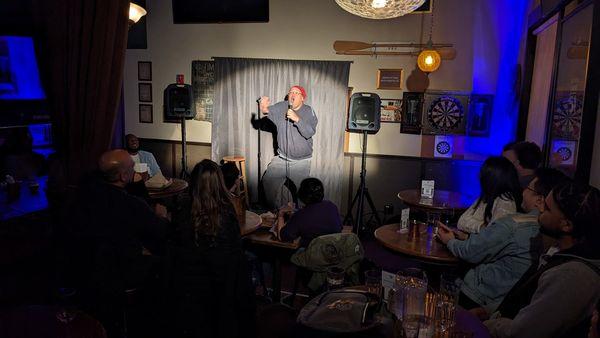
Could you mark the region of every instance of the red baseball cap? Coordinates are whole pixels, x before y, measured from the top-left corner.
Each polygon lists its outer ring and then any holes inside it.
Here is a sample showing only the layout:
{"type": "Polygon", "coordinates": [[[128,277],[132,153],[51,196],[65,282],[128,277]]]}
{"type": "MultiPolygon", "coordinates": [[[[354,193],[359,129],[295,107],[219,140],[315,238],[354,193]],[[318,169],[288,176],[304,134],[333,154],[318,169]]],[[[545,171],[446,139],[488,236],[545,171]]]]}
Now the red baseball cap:
{"type": "Polygon", "coordinates": [[[291,92],[291,89],[296,88],[300,91],[302,96],[303,96],[304,99],[306,99],[307,95],[306,91],[303,87],[298,85],[295,85],[291,87],[290,90],[291,92]]]}

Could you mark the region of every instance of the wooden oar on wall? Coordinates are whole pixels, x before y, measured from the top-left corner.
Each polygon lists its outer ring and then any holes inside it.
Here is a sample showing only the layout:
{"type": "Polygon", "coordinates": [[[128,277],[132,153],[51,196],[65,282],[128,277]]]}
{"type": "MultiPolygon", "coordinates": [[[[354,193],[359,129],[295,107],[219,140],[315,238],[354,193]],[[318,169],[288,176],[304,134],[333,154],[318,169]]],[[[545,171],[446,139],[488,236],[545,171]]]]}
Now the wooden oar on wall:
{"type": "MultiPolygon", "coordinates": [[[[382,47],[397,47],[418,48],[422,48],[427,46],[427,44],[411,43],[383,43],[379,44],[373,43],[368,43],[357,41],[338,41],[340,40],[334,42],[334,50],[337,52],[349,51],[360,50],[369,48],[382,47]]],[[[453,44],[433,44],[432,47],[436,49],[439,48],[449,47],[453,47],[453,44]]]]}
{"type": "MultiPolygon", "coordinates": [[[[379,55],[390,56],[418,56],[420,52],[419,51],[409,52],[411,51],[401,52],[385,52],[363,51],[350,50],[348,51],[339,51],[335,54],[344,55],[366,55],[375,56],[379,55]]],[[[456,55],[456,50],[452,48],[441,48],[436,50],[440,55],[442,59],[447,60],[451,60],[455,59],[456,55]]]]}

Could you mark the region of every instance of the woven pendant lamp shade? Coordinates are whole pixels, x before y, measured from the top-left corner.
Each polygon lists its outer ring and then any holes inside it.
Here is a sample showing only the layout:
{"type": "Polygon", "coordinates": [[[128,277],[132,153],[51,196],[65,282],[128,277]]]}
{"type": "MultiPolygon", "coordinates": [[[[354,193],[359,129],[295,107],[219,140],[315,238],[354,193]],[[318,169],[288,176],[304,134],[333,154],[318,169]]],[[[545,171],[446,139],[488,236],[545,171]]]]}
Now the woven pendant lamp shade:
{"type": "Polygon", "coordinates": [[[422,5],[426,0],[335,0],[337,4],[345,10],[355,15],[371,19],[386,19],[399,17],[414,11],[422,5]]]}

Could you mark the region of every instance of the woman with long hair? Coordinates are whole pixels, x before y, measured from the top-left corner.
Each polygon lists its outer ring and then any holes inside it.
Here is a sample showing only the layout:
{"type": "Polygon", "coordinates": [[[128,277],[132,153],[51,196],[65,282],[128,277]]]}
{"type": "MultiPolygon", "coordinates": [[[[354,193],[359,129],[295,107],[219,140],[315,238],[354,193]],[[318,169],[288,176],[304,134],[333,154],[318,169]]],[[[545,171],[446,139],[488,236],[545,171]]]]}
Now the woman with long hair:
{"type": "Polygon", "coordinates": [[[478,198],[460,217],[457,225],[460,230],[469,233],[478,233],[481,228],[486,226],[494,220],[505,215],[514,213],[520,210],[522,199],[522,193],[517,172],[513,164],[507,159],[503,157],[489,157],[483,164],[480,170],[480,186],[481,192],[478,198]]]}
{"type": "Polygon", "coordinates": [[[239,226],[229,192],[225,187],[223,177],[219,167],[214,161],[203,160],[194,167],[191,176],[189,191],[189,199],[183,203],[183,207],[174,222],[179,226],[178,246],[174,249],[173,266],[173,288],[176,295],[176,304],[179,308],[177,319],[181,332],[194,337],[206,336],[211,337],[245,337],[253,335],[254,326],[252,321],[254,317],[253,296],[250,284],[250,277],[241,243],[239,226]]]}

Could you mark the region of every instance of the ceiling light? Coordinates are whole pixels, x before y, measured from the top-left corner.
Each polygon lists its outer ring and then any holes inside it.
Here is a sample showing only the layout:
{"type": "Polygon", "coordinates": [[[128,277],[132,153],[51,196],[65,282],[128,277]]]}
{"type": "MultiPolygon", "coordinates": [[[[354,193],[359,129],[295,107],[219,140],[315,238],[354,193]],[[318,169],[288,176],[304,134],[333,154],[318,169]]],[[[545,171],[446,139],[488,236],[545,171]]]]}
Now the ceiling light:
{"type": "Polygon", "coordinates": [[[130,24],[134,24],[138,22],[141,18],[147,14],[147,11],[142,7],[134,3],[130,2],[129,12],[129,16],[130,24]]]}
{"type": "Polygon", "coordinates": [[[425,0],[335,0],[337,4],[345,10],[355,15],[371,19],[388,19],[402,16],[411,12],[422,6],[425,0]]]}

